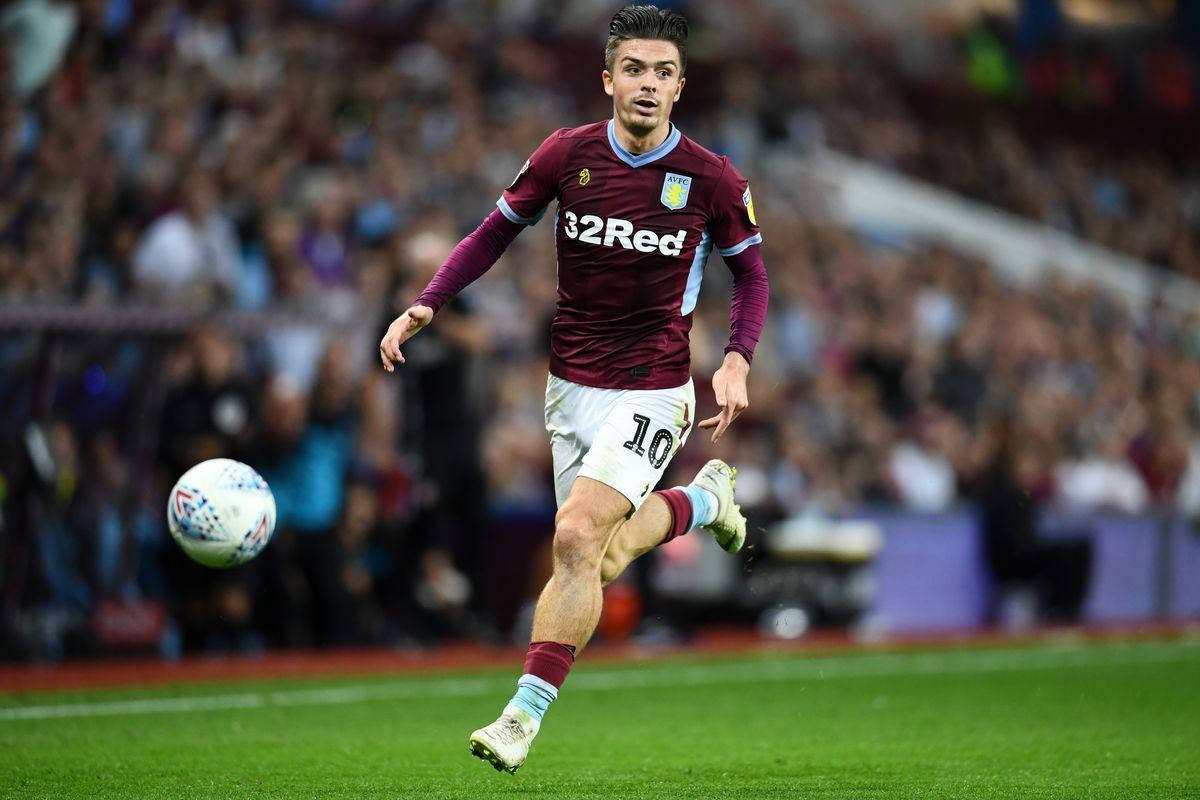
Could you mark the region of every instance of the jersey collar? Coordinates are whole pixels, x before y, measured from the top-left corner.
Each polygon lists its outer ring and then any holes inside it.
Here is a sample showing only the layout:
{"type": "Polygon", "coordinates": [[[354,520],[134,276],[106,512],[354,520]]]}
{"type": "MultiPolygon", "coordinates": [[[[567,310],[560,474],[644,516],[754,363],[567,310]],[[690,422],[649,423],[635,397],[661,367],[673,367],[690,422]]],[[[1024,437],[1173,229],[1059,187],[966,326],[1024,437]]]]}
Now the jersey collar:
{"type": "Polygon", "coordinates": [[[615,135],[615,123],[614,119],[609,119],[607,126],[607,135],[610,146],[616,156],[630,166],[636,168],[655,161],[667,155],[674,149],[681,139],[681,134],[677,127],[670,123],[670,132],[661,144],[649,151],[639,154],[630,153],[619,143],[615,135]]]}

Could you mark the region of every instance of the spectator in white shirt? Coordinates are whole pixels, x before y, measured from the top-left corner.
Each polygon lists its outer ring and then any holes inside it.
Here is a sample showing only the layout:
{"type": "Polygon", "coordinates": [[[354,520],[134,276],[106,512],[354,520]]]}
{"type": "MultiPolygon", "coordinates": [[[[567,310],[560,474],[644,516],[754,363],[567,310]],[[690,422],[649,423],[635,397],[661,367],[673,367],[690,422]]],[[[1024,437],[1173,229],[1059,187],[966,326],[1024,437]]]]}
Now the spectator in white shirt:
{"type": "Polygon", "coordinates": [[[232,296],[235,292],[242,272],[240,248],[235,227],[219,209],[217,188],[211,176],[202,170],[194,170],[184,180],[182,186],[182,207],[155,220],[145,232],[135,248],[133,259],[133,279],[140,293],[158,299],[196,300],[210,298],[214,295],[232,296]]]}

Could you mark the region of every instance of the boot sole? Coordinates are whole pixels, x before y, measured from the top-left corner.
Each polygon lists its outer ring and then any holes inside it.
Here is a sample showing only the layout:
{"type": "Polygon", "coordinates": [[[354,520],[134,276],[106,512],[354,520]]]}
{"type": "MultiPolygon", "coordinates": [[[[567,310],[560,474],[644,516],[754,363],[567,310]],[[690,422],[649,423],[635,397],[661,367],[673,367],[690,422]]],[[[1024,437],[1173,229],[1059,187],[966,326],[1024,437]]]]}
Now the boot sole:
{"type": "Polygon", "coordinates": [[[476,757],[489,763],[498,771],[506,771],[510,774],[514,774],[519,769],[520,765],[510,767],[506,765],[498,755],[494,753],[488,745],[479,739],[472,738],[469,742],[469,750],[476,757]]]}

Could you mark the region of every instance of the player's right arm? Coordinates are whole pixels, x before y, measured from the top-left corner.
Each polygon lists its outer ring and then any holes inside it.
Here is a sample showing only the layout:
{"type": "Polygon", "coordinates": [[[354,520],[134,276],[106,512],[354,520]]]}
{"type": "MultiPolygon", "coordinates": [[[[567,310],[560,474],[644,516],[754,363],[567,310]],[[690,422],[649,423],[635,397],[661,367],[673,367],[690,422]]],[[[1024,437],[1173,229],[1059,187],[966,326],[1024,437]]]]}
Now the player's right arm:
{"type": "Polygon", "coordinates": [[[531,156],[497,202],[497,207],[477,228],[457,245],[413,305],[391,323],[379,346],[381,360],[386,371],[393,372],[396,364],[405,363],[399,347],[430,322],[437,311],[460,291],[491,268],[521,231],[540,220],[547,206],[558,195],[558,174],[562,159],[562,129],[549,136],[531,156]]]}

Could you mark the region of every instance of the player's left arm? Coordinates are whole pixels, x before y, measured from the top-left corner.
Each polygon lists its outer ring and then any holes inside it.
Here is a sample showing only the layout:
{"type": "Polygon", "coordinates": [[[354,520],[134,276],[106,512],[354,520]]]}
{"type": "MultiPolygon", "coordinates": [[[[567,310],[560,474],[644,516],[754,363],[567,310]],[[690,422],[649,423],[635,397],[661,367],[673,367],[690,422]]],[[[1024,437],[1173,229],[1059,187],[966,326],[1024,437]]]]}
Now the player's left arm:
{"type": "Polygon", "coordinates": [[[722,365],[713,376],[712,383],[720,413],[698,423],[701,428],[713,428],[712,442],[716,442],[730,425],[749,405],[747,379],[754,352],[765,321],[769,291],[769,284],[759,245],[755,244],[735,255],[726,257],[725,261],[733,274],[733,284],[731,310],[731,334],[722,365]]]}
{"type": "Polygon", "coordinates": [[[719,251],[733,275],[731,307],[731,333],[722,365],[713,376],[712,384],[719,413],[698,423],[699,427],[713,430],[711,442],[718,441],[731,424],[749,405],[747,379],[754,352],[765,322],[769,293],[769,283],[761,252],[761,241],[748,184],[732,166],[727,164],[714,194],[713,235],[719,251]]]}

